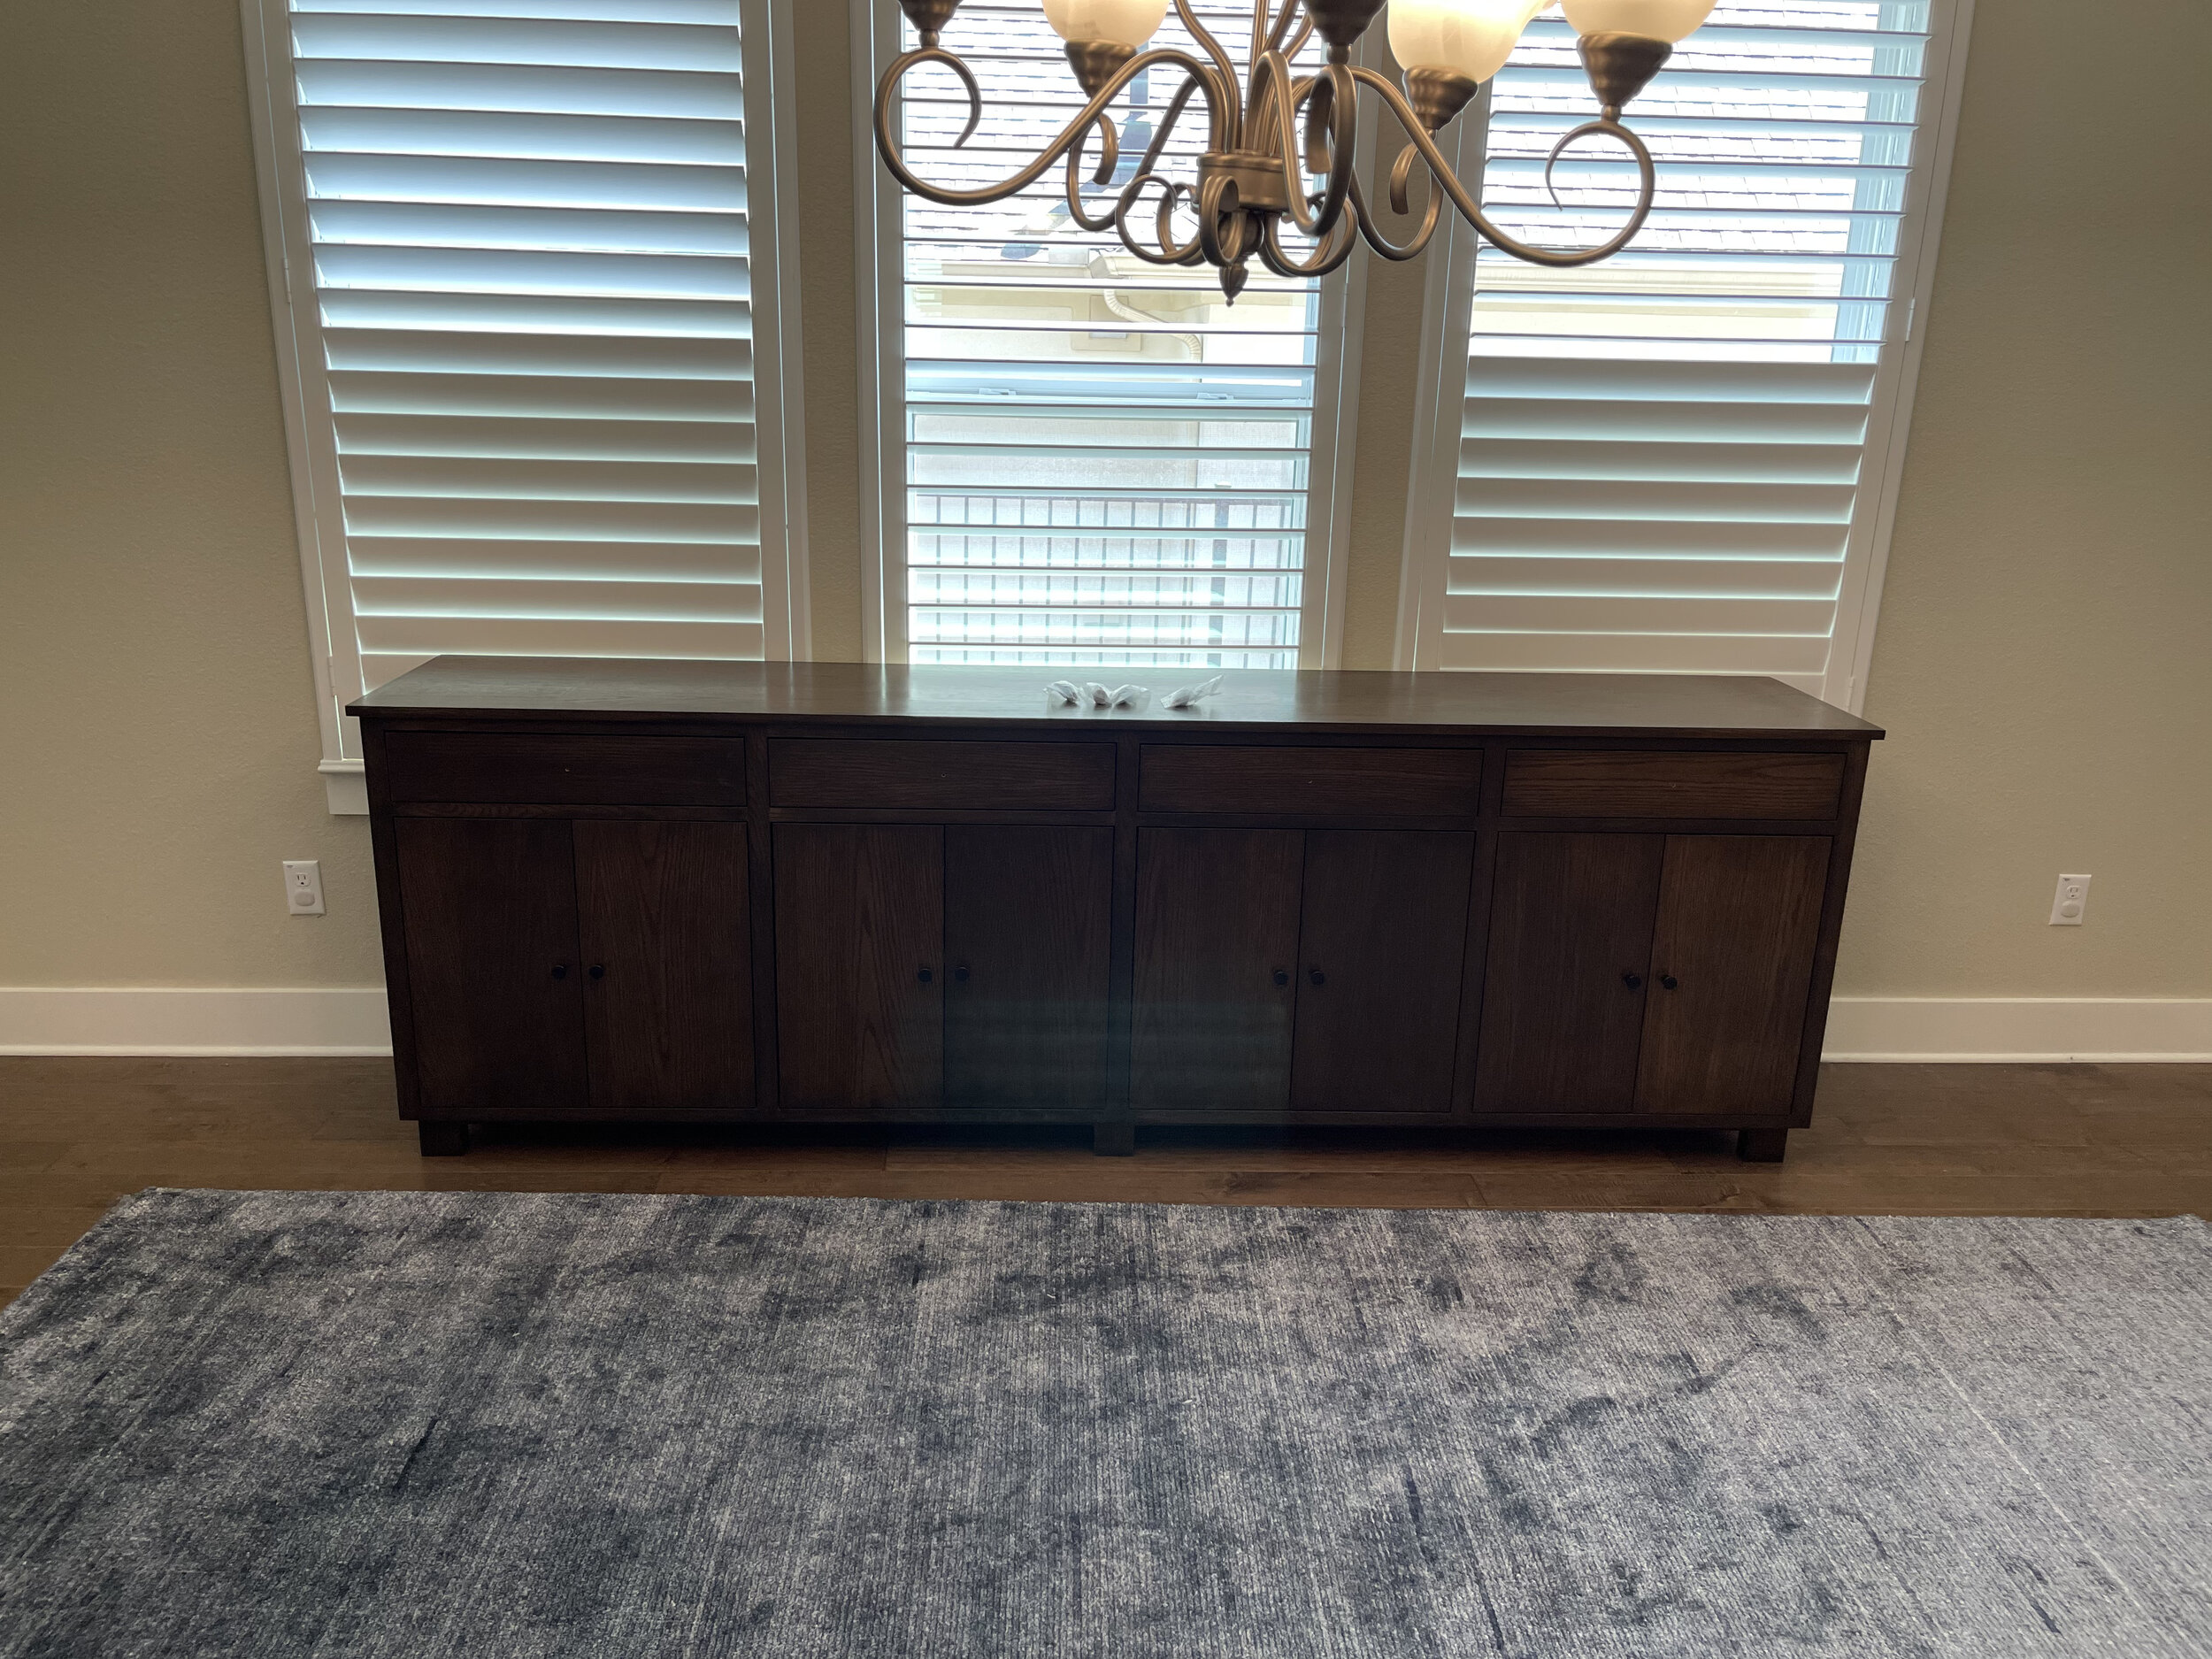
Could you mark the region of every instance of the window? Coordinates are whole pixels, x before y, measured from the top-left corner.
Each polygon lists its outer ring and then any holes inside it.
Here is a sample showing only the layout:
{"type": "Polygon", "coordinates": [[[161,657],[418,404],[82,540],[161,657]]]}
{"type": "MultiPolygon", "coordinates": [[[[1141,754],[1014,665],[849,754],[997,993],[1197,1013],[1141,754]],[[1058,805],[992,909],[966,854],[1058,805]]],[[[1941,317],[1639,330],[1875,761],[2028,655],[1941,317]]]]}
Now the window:
{"type": "Polygon", "coordinates": [[[437,653],[756,659],[803,650],[804,634],[792,303],[773,230],[777,146],[767,119],[779,69],[766,0],[258,0],[256,120],[296,492],[334,808],[357,788],[358,751],[342,703],[437,653]]]}
{"type": "MultiPolygon", "coordinates": [[[[885,660],[1290,668],[1335,660],[1346,495],[1336,473],[1350,451],[1348,317],[1356,319],[1359,258],[1320,281],[1278,279],[1254,260],[1248,286],[1231,306],[1210,268],[1152,266],[1127,252],[1112,231],[1087,234],[1066,213],[1060,165],[1020,196],[988,207],[943,207],[902,192],[880,167],[867,126],[879,67],[915,38],[887,6],[858,4],[855,92],[864,263],[862,340],[875,344],[870,397],[879,435],[866,504],[878,557],[866,561],[868,652],[885,660]]],[[[968,188],[1011,173],[1057,131],[1080,98],[1058,40],[1036,6],[968,0],[946,37],[973,67],[987,99],[982,127],[963,150],[951,148],[968,108],[956,81],[934,66],[912,75],[896,118],[903,150],[922,177],[968,188]]],[[[1183,77],[1170,70],[1140,76],[1113,108],[1123,129],[1119,177],[1129,178],[1183,77]]],[[[1214,0],[1195,9],[1240,62],[1253,15],[1249,4],[1214,0]]],[[[1170,165],[1190,178],[1205,134],[1202,104],[1175,127],[1170,165]]],[[[1152,43],[1197,50],[1172,15],[1152,43]]],[[[1110,201],[1109,189],[1091,186],[1092,211],[1110,201]]]]}
{"type": "MultiPolygon", "coordinates": [[[[1946,115],[1954,111],[1964,22],[1948,0],[1778,0],[1720,6],[1628,111],[1660,163],[1657,208],[1631,250],[1591,268],[1560,272],[1524,265],[1460,234],[1432,273],[1426,333],[1442,374],[1423,400],[1400,641],[1401,664],[1425,668],[1738,672],[1772,675],[1848,707],[1858,703],[1915,361],[1915,310],[1924,311],[1939,212],[1946,115]]],[[[1592,146],[1560,164],[1556,205],[1543,186],[1544,157],[1561,133],[1588,116],[1588,96],[1565,24],[1548,15],[1533,27],[1460,142],[1503,229],[1557,246],[1599,239],[1633,201],[1633,170],[1592,146]]]]}

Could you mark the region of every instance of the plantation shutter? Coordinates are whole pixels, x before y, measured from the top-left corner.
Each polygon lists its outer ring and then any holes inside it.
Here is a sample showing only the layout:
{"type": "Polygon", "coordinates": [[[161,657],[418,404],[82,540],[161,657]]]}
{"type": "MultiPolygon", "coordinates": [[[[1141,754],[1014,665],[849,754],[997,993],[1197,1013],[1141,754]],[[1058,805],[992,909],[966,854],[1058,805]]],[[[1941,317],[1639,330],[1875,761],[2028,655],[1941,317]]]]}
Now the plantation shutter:
{"type": "Polygon", "coordinates": [[[767,619],[782,603],[782,577],[764,572],[764,539],[781,559],[787,523],[780,471],[762,465],[764,404],[773,458],[783,454],[756,352],[756,231],[766,189],[749,171],[747,33],[737,0],[291,0],[271,87],[283,208],[297,208],[288,250],[299,379],[329,615],[332,695],[340,702],[438,653],[749,659],[789,649],[787,627],[767,619]]]}
{"type": "MultiPolygon", "coordinates": [[[[1231,306],[1211,268],[1145,265],[1109,231],[1085,233],[1065,211],[1061,165],[1018,196],[987,207],[944,207],[900,191],[881,227],[883,387],[887,403],[879,510],[888,599],[884,655],[912,661],[1294,667],[1319,644],[1307,618],[1333,520],[1336,382],[1344,336],[1342,281],[1279,279],[1252,260],[1248,286],[1231,306]]],[[[964,92],[941,69],[912,76],[899,111],[904,153],[924,179],[970,188],[1013,173],[1056,134],[1081,100],[1058,39],[1036,5],[968,0],[945,35],[975,71],[986,99],[983,125],[964,147],[952,147],[969,111],[964,92]]],[[[1123,134],[1118,180],[1127,180],[1183,78],[1166,69],[1142,75],[1113,107],[1123,134]]],[[[1249,4],[1205,0],[1194,9],[1241,63],[1252,23],[1249,4]]],[[[1180,119],[1161,171],[1191,180],[1206,132],[1202,100],[1180,119]]],[[[1172,13],[1151,43],[1198,50],[1172,13]]],[[[1110,207],[1118,185],[1086,187],[1091,212],[1110,207]]],[[[1317,41],[1301,53],[1302,68],[1320,60],[1317,41]]],[[[1135,221],[1150,227],[1157,188],[1135,221]]]]}
{"type": "MultiPolygon", "coordinates": [[[[1658,158],[1658,206],[1630,251],[1580,271],[1547,271],[1482,247],[1468,303],[1464,392],[1445,573],[1418,655],[1422,667],[1516,670],[1740,672],[1770,675],[1843,703],[1896,407],[1915,242],[1931,180],[1930,6],[1926,0],[1804,0],[1799,4],[1721,5],[1627,112],[1658,158]]],[[[1544,157],[1561,134],[1592,112],[1571,28],[1554,15],[1539,20],[1494,86],[1486,149],[1486,197],[1503,229],[1550,246],[1605,236],[1633,199],[1633,170],[1588,140],[1558,167],[1556,205],[1543,184],[1544,157]]]]}

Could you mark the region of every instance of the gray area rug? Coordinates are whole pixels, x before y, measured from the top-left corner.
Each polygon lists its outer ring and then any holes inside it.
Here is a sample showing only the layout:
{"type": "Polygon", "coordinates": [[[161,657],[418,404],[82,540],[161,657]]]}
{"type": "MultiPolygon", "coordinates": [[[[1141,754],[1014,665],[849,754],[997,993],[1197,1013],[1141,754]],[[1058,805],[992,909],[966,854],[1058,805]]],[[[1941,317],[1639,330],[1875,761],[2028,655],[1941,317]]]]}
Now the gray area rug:
{"type": "Polygon", "coordinates": [[[0,1653],[11,1655],[2198,1655],[2212,1647],[2212,1233],[2198,1221],[1941,1220],[1238,1209],[667,1197],[159,1191],[125,1202],[0,1319],[0,1653]]]}

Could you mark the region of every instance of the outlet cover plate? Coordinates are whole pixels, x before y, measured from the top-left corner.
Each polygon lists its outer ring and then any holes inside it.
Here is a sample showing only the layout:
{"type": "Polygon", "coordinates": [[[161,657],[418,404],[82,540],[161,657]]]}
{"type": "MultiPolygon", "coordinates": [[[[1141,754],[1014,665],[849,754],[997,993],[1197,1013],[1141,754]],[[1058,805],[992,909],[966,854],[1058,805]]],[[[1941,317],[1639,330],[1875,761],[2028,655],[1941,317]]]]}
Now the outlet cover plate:
{"type": "Polygon", "coordinates": [[[322,916],[326,910],[319,862],[314,860],[282,861],[288,913],[296,916],[322,916]]]}
{"type": "Polygon", "coordinates": [[[2048,923],[2055,926],[2079,926],[2085,920],[2087,892],[2092,878],[2086,874],[2060,874],[2048,923]]]}

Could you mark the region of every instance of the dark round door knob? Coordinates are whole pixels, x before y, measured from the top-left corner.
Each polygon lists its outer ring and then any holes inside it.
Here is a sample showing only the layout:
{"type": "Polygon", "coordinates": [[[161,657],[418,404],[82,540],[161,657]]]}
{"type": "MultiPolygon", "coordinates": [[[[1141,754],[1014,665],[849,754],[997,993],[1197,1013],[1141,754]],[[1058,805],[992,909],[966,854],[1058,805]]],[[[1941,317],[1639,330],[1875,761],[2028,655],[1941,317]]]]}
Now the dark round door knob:
{"type": "Polygon", "coordinates": [[[565,979],[569,972],[568,964],[555,964],[551,969],[551,977],[557,980],[565,979]]]}
{"type": "Polygon", "coordinates": [[[603,965],[594,964],[588,970],[589,978],[595,981],[603,979],[606,971],[603,965]]]}
{"type": "Polygon", "coordinates": [[[1671,991],[1678,988],[1678,980],[1671,974],[1661,974],[1660,982],[1664,988],[1671,991]]]}
{"type": "Polygon", "coordinates": [[[929,967],[924,966],[918,969],[918,978],[920,982],[925,984],[932,982],[933,979],[933,971],[929,967]]]}
{"type": "Polygon", "coordinates": [[[957,982],[965,983],[970,979],[971,970],[966,964],[956,964],[953,971],[953,978],[957,982]]]}
{"type": "Polygon", "coordinates": [[[1326,975],[1320,968],[1310,968],[1309,973],[1310,982],[1313,985],[1318,987],[1325,984],[1326,975]]]}
{"type": "Polygon", "coordinates": [[[1271,973],[1272,982],[1279,987],[1289,985],[1290,975],[1287,970],[1277,967],[1271,973]]]}
{"type": "Polygon", "coordinates": [[[1621,975],[1622,981],[1627,988],[1633,990],[1641,987],[1644,981],[1640,975],[1632,971],[1624,970],[1621,975]]]}

